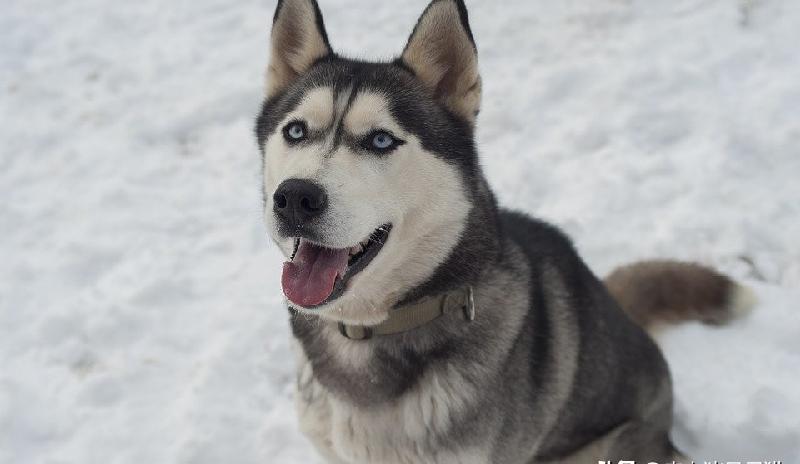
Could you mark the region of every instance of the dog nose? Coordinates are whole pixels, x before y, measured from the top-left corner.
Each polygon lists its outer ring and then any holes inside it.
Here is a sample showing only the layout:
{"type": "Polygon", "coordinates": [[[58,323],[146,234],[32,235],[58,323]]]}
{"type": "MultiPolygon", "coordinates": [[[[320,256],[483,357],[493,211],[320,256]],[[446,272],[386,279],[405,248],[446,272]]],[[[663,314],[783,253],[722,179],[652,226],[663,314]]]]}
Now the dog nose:
{"type": "Polygon", "coordinates": [[[323,213],[327,206],[327,195],[321,186],[308,180],[298,179],[288,179],[280,184],[273,195],[274,205],[274,212],[294,226],[300,226],[323,213]]]}

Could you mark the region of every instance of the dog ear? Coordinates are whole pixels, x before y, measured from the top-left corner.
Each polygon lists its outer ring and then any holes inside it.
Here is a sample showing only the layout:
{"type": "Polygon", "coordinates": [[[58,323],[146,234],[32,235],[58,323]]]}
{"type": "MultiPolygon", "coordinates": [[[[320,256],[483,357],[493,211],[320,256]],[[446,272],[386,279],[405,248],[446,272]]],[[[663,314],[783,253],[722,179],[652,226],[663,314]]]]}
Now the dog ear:
{"type": "Polygon", "coordinates": [[[266,93],[268,99],[283,90],[296,78],[309,69],[314,62],[332,53],[320,10],[315,0],[279,0],[274,16],[271,37],[271,54],[267,72],[266,93]]]}
{"type": "Polygon", "coordinates": [[[472,124],[479,110],[481,95],[481,81],[478,69],[477,51],[469,25],[467,11],[463,0],[433,0],[422,14],[409,39],[401,58],[402,62],[408,66],[441,103],[453,113],[472,124]]]}

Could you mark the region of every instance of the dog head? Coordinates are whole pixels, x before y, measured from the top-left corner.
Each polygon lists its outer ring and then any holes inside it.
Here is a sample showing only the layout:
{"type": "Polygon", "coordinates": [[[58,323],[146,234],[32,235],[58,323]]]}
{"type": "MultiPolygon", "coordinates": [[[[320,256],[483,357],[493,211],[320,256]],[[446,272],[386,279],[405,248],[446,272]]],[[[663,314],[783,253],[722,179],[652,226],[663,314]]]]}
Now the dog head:
{"type": "Polygon", "coordinates": [[[273,22],[265,101],[256,129],[263,160],[263,189],[266,221],[271,236],[287,257],[282,276],[283,290],[292,307],[333,320],[372,325],[385,319],[392,306],[430,279],[460,245],[475,203],[476,189],[483,185],[473,143],[473,127],[479,107],[481,88],[476,51],[462,0],[434,0],[421,16],[400,57],[390,62],[366,62],[343,58],[332,52],[319,7],[314,0],[283,0],[278,3],[273,22]]]}

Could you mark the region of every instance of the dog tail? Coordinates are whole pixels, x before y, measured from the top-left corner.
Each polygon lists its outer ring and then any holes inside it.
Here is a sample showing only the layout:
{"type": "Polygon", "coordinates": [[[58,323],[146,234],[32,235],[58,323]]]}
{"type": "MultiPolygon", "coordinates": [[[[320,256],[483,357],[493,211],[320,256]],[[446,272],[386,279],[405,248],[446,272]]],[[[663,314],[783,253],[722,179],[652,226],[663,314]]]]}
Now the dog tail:
{"type": "Polygon", "coordinates": [[[747,314],[756,305],[756,297],[751,290],[709,267],[693,263],[656,260],[658,261],[643,261],[620,267],[608,275],[604,281],[608,290],[622,308],[633,320],[652,333],[662,326],[688,321],[698,321],[711,325],[722,325],[747,314]]]}

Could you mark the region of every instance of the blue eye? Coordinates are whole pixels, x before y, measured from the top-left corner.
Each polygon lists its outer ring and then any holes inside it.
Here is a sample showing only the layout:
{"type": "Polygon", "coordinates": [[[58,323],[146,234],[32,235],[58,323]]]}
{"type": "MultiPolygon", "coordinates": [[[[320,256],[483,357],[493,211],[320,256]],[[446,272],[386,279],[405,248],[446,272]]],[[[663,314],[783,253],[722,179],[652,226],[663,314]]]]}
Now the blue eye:
{"type": "Polygon", "coordinates": [[[390,148],[395,144],[395,140],[392,136],[385,132],[379,132],[374,134],[372,138],[372,143],[373,147],[380,150],[384,150],[390,148]]]}
{"type": "Polygon", "coordinates": [[[375,130],[368,135],[362,140],[361,145],[364,149],[380,154],[387,154],[405,143],[403,140],[397,138],[386,130],[375,130]]]}
{"type": "Polygon", "coordinates": [[[290,143],[297,142],[306,138],[307,130],[305,123],[301,121],[293,121],[286,125],[283,131],[285,139],[290,143]]]}

